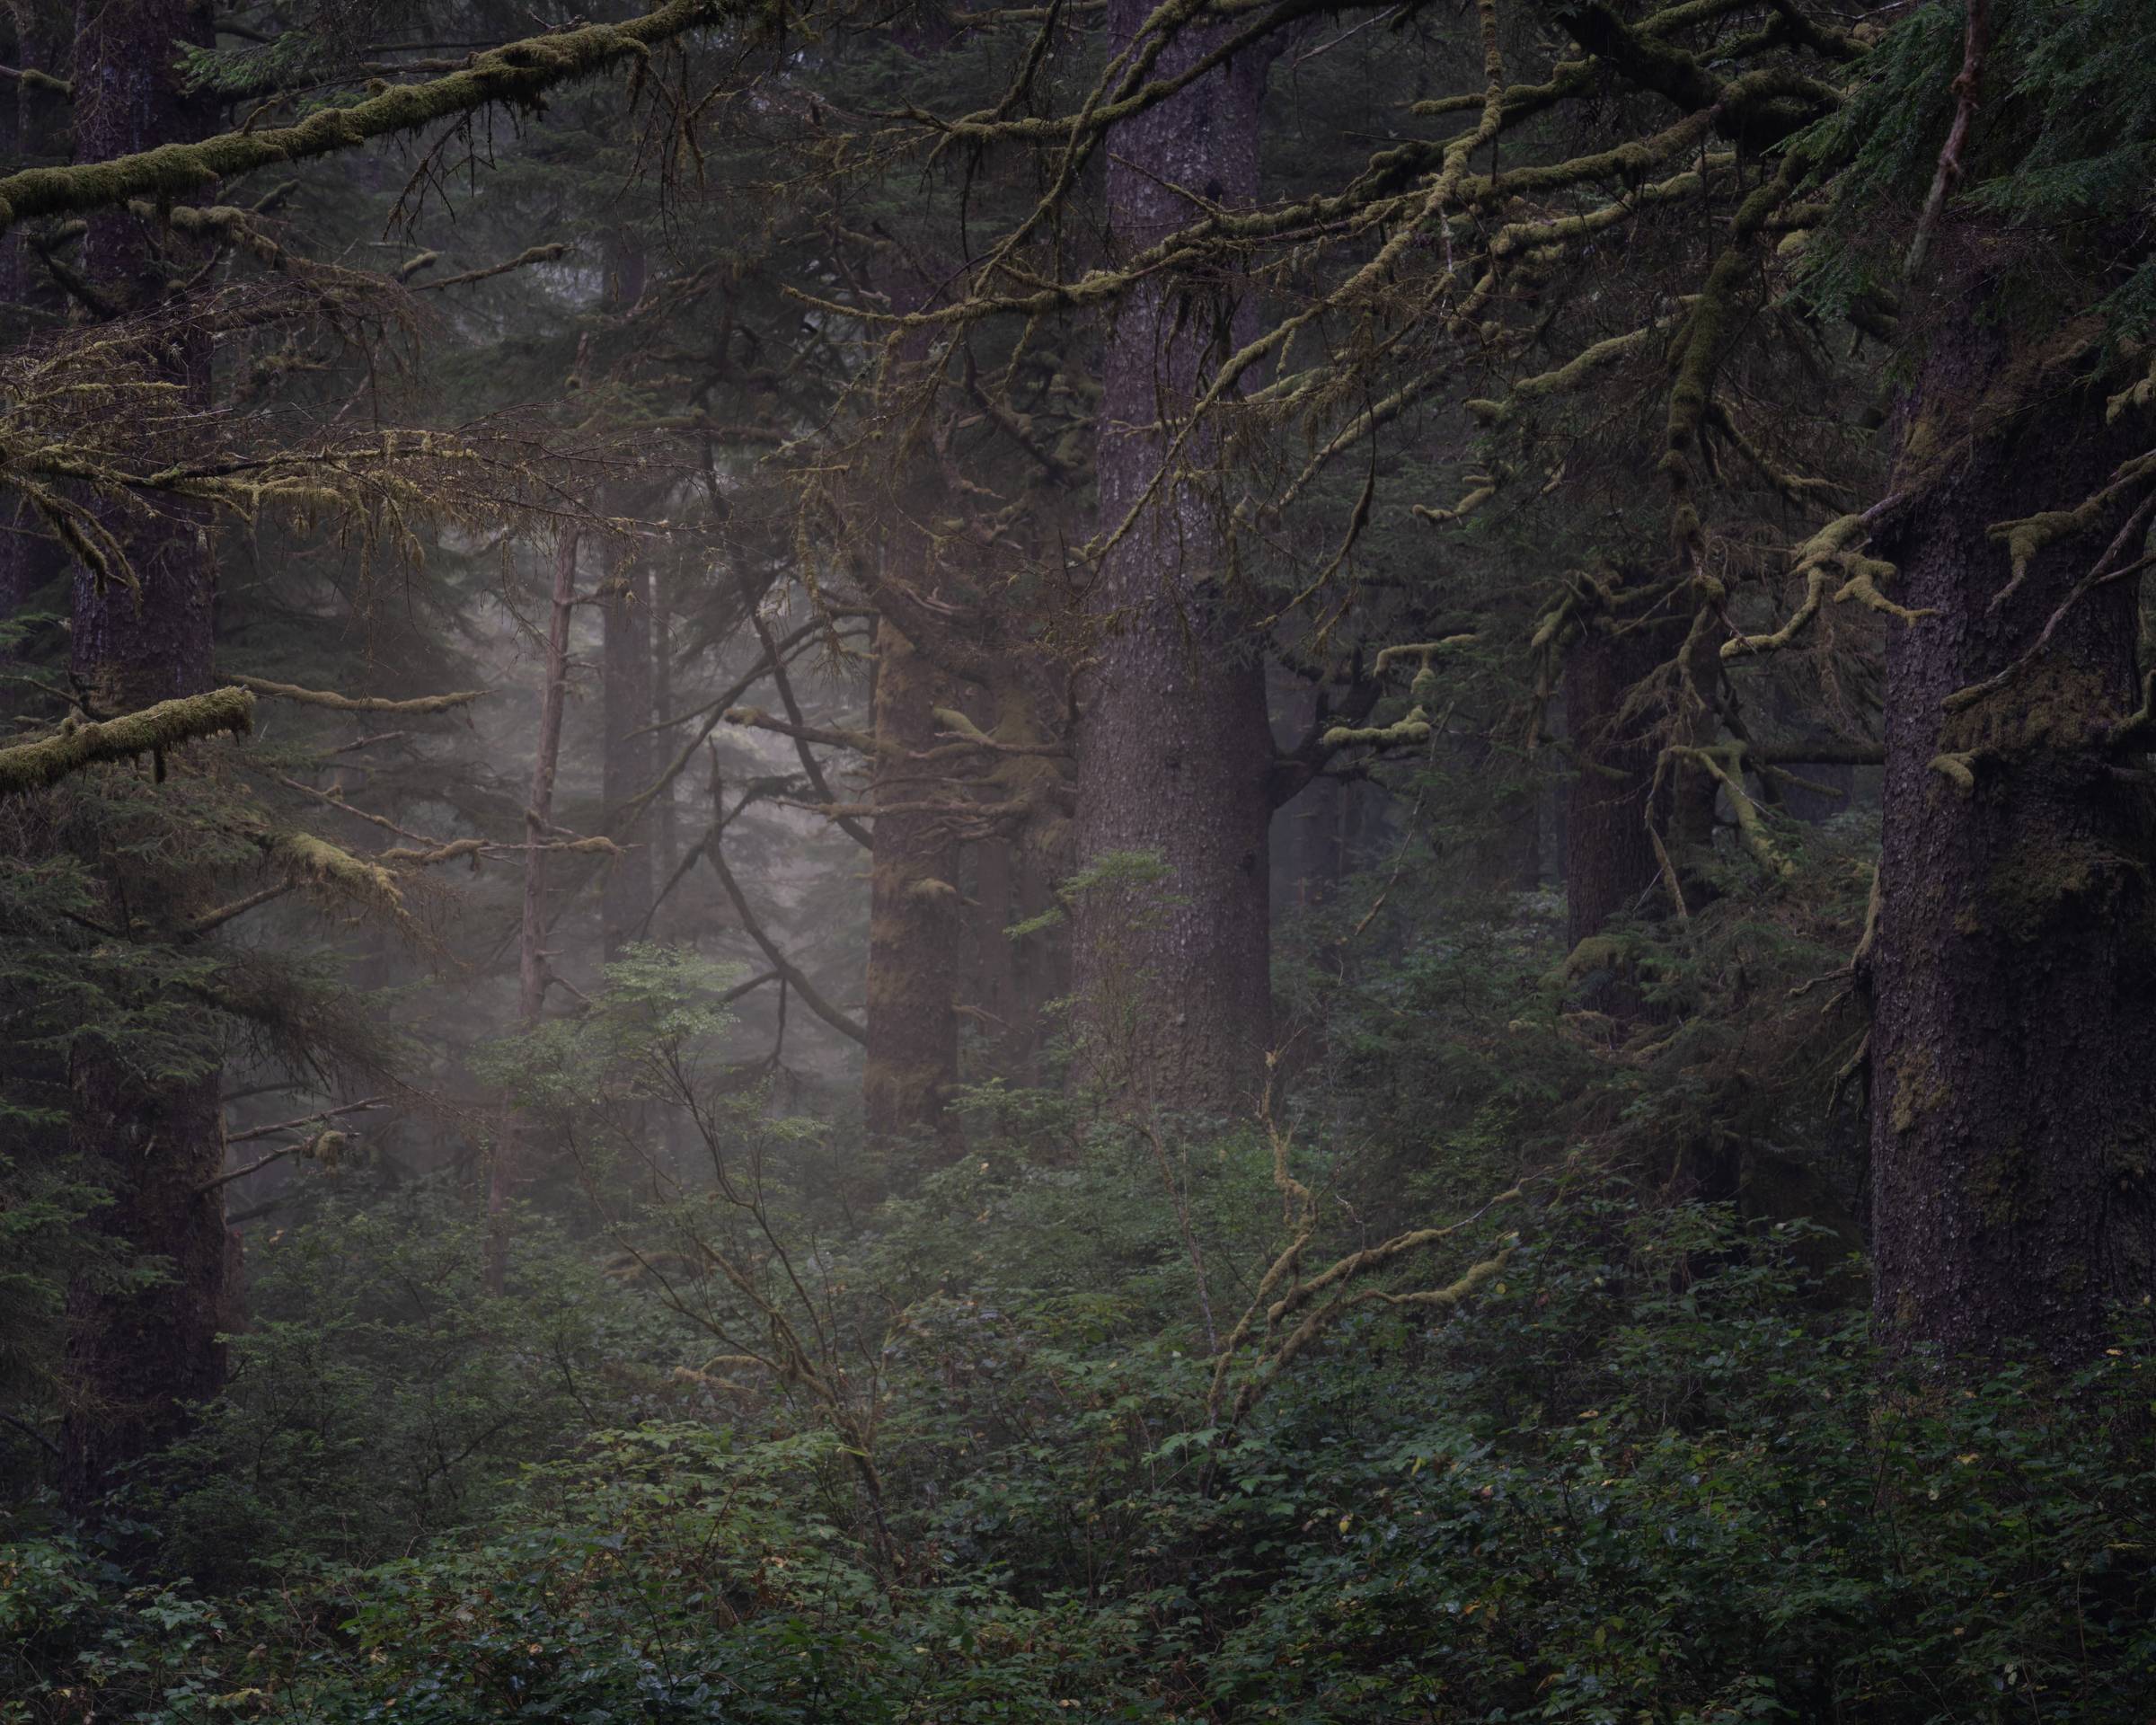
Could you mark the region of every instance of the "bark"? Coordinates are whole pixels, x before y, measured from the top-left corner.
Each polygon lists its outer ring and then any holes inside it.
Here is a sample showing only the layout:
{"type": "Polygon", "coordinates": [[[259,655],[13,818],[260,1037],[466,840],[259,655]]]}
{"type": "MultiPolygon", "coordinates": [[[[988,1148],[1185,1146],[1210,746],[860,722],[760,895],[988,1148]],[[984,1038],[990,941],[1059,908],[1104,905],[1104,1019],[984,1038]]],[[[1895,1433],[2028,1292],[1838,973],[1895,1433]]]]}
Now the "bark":
{"type": "MultiPolygon", "coordinates": [[[[540,718],[530,795],[525,814],[526,868],[519,939],[518,1026],[527,1032],[537,1026],[550,978],[545,958],[547,850],[543,847],[552,833],[552,811],[566,698],[570,630],[574,610],[579,536],[575,529],[564,529],[558,543],[553,565],[540,718]]],[[[485,1277],[488,1292],[499,1296],[504,1291],[511,1227],[510,1205],[524,1174],[524,1152],[531,1123],[514,1109],[508,1115],[490,1165],[487,1205],[489,1229],[485,1277]]]]}
{"type": "MultiPolygon", "coordinates": [[[[653,585],[651,690],[655,722],[673,716],[673,658],[671,637],[675,584],[671,568],[664,573],[655,572],[653,585]]],[[[671,881],[681,862],[678,812],[673,783],[669,780],[646,812],[655,849],[657,879],[671,881]]],[[[651,739],[654,779],[662,756],[658,735],[651,739]]]]}
{"type": "MultiPolygon", "coordinates": [[[[2019,1340],[2061,1363],[2088,1356],[2107,1340],[2106,1302],[2147,1295],[2153,1256],[2149,1173],[2156,1133],[2156,935],[2150,880],[2156,858],[2147,789],[2121,776],[2108,728],[2138,703],[2136,583],[2099,585],[2069,611],[2026,675],[1963,711],[1942,707],[1948,697],[2021,659],[2119,527],[2119,513],[2038,554],[2009,596],[2010,557],[1986,525],[2078,504],[2145,443],[2145,424],[2106,429],[2101,391],[2069,390],[2017,343],[2021,320],[1974,315],[1943,319],[1902,425],[1895,485],[1921,498],[1881,549],[1900,566],[1895,599],[1938,615],[1894,629],[1887,653],[1886,751],[1880,912],[1872,959],[1871,1134],[1876,1318],[1892,1344],[1991,1358],[2019,1340]],[[2009,415],[2004,405],[2034,398],[2045,405],[2009,415]]],[[[2137,534],[2119,562],[2140,555],[2137,534]]]]}
{"type": "MultiPolygon", "coordinates": [[[[946,1155],[963,1149],[945,1103],[957,1075],[956,990],[959,918],[957,850],[947,817],[932,812],[878,812],[873,827],[864,1096],[869,1132],[879,1139],[928,1134],[946,1155]]],[[[878,806],[917,801],[939,783],[923,776],[932,771],[907,757],[934,747],[939,724],[932,710],[950,698],[933,665],[887,616],[878,623],[873,723],[876,749],[870,802],[878,806]]]]}
{"type": "MultiPolygon", "coordinates": [[[[1216,432],[1195,433],[1102,565],[1091,600],[1101,638],[1081,685],[1075,849],[1081,871],[1118,853],[1150,852],[1167,867],[1163,885],[1083,893],[1074,918],[1074,974],[1091,1075],[1133,1101],[1239,1113],[1257,1099],[1271,1040],[1268,837],[1273,755],[1262,655],[1230,590],[1224,512],[1201,475],[1220,455],[1216,432]]],[[[1235,280],[1153,275],[1131,288],[1109,332],[1097,464],[1101,524],[1113,532],[1162,475],[1174,428],[1254,310],[1235,280]]],[[[1107,184],[1113,248],[1121,256],[1145,246],[1212,204],[1247,205],[1257,196],[1259,124],[1266,58],[1241,55],[1111,132],[1107,184]]],[[[1173,76],[1219,43],[1231,24],[1187,31],[1162,56],[1153,75],[1173,76]]],[[[1112,0],[1109,51],[1128,44],[1152,9],[1138,0],[1112,0]]]]}
{"type": "MultiPolygon", "coordinates": [[[[870,801],[877,809],[870,845],[870,914],[865,1013],[864,1110],[869,1134],[874,1139],[927,1137],[946,1161],[962,1152],[964,1144],[946,1104],[958,1077],[959,853],[949,818],[932,812],[898,812],[894,807],[947,792],[936,770],[908,758],[933,748],[941,725],[933,710],[957,699],[956,683],[939,668],[921,623],[905,632],[911,610],[944,602],[950,586],[938,545],[919,525],[951,501],[928,453],[906,438],[892,453],[872,587],[879,605],[871,703],[872,757],[870,801]],[[917,604],[897,613],[892,601],[904,595],[917,604]]],[[[915,311],[930,304],[937,290],[906,252],[895,248],[877,258],[874,279],[894,310],[915,311]]],[[[950,43],[949,25],[931,13],[898,26],[897,45],[925,67],[950,43]]],[[[931,349],[924,333],[906,337],[897,355],[901,377],[922,368],[931,349]]]]}
{"type": "MultiPolygon", "coordinates": [[[[73,654],[75,671],[106,711],[126,711],[206,689],[213,667],[214,575],[205,513],[197,506],[161,500],[149,518],[124,528],[137,587],[98,579],[82,566],[73,579],[73,654]]],[[[74,64],[75,153],[78,163],[95,163],[201,137],[210,116],[181,88],[181,45],[209,41],[207,11],[186,0],[80,0],[74,64]]],[[[99,292],[121,310],[146,310],[163,297],[173,267],[150,225],[117,208],[93,212],[82,249],[82,273],[99,292]]],[[[167,380],[181,385],[192,404],[208,405],[210,355],[206,335],[182,332],[171,345],[167,380]]]]}
{"type": "MultiPolygon", "coordinates": [[[[63,1419],[61,1482],[64,1500],[76,1514],[90,1510],[128,1465],[150,1455],[184,1429],[188,1403],[216,1393],[225,1376],[219,1325],[239,1303],[218,1177],[225,1155],[216,1068],[182,1080],[134,1072],[117,1051],[85,1042],[71,1054],[70,1146],[113,1197],[98,1222],[132,1261],[163,1267],[165,1280],[146,1290],[83,1282],[69,1291],[68,1398],[63,1419]]],[[[73,593],[74,667],[104,710],[123,712],[205,691],[212,680],[211,603],[215,574],[203,523],[178,509],[145,522],[119,521],[142,585],[139,598],[115,586],[103,590],[78,570],[73,593]]],[[[207,15],[176,0],[84,0],[75,20],[74,125],[76,158],[92,160],[200,135],[203,117],[181,94],[176,68],[182,42],[207,40],[207,15]]],[[[108,212],[93,220],[84,244],[84,275],[113,302],[138,306],[163,291],[163,270],[142,224],[108,212]]],[[[188,892],[186,879],[119,841],[97,862],[112,919],[124,924],[126,904],[188,892]]],[[[182,338],[170,358],[171,376],[196,400],[208,399],[208,343],[182,338]]]]}

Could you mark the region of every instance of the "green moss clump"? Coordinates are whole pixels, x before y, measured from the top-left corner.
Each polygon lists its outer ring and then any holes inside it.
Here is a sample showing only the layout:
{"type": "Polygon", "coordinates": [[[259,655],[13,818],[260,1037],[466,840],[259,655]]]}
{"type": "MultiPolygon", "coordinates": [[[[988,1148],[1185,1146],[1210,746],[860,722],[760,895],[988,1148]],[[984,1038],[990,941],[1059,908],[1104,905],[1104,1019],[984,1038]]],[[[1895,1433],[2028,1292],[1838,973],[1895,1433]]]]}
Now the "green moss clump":
{"type": "Polygon", "coordinates": [[[2019,677],[1947,716],[1940,728],[1941,751],[1968,754],[2017,755],[2045,748],[2075,748],[2090,740],[2110,720],[2114,705],[2108,680],[2058,654],[2046,654],[2019,677]]]}

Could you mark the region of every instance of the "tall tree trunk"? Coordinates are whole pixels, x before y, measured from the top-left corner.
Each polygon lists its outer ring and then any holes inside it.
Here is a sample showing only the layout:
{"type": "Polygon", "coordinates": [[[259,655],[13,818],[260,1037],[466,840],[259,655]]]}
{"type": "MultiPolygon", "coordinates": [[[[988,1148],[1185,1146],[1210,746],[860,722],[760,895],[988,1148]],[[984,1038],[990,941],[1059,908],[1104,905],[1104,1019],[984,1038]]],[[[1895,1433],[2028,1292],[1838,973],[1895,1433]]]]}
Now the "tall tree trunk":
{"type": "MultiPolygon", "coordinates": [[[[1119,853],[1152,853],[1167,869],[1159,888],[1124,886],[1082,894],[1074,922],[1074,976],[1094,1075],[1135,1100],[1235,1113],[1258,1095],[1271,1038],[1268,838],[1273,756],[1262,653],[1229,590],[1224,509],[1197,475],[1218,457],[1218,434],[1207,426],[1190,437],[1155,491],[1172,438],[1208,373],[1253,317],[1240,282],[1153,274],[1131,288],[1109,332],[1097,464],[1101,523],[1108,531],[1137,516],[1105,561],[1091,600],[1101,637],[1080,688],[1076,850],[1081,872],[1119,853]]],[[[1211,207],[1254,200],[1265,58],[1242,55],[1110,132],[1107,176],[1112,244],[1118,257],[1139,250],[1211,207]]],[[[1153,75],[1171,78],[1219,45],[1233,24],[1186,30],[1159,59],[1153,75]]],[[[1110,0],[1109,51],[1128,46],[1153,9],[1144,0],[1110,0]]]]}
{"type": "MultiPolygon", "coordinates": [[[[955,685],[933,661],[934,641],[909,637],[888,613],[898,596],[937,603],[948,588],[937,543],[920,524],[935,518],[946,486],[932,457],[902,433],[876,483],[884,486],[872,587],[888,614],[878,618],[870,726],[873,740],[870,801],[876,809],[870,853],[870,921],[866,986],[863,1097],[868,1131],[876,1140],[927,1135],[946,1159],[964,1147],[946,1102],[958,1077],[959,854],[948,816],[905,806],[957,797],[935,770],[910,758],[934,747],[941,726],[933,709],[955,700],[955,685]]],[[[930,304],[936,288],[896,248],[876,260],[874,276],[893,311],[915,312],[930,304]]],[[[925,65],[949,43],[949,28],[929,13],[898,29],[898,46],[925,65]]],[[[899,344],[895,376],[911,379],[930,358],[926,332],[915,332],[899,344]]]]}
{"type": "MultiPolygon", "coordinates": [[[[652,909],[656,889],[652,840],[657,828],[655,811],[647,806],[621,831],[614,827],[614,812],[650,785],[659,767],[656,737],[647,730],[653,721],[653,575],[650,564],[637,545],[615,538],[607,543],[602,615],[602,800],[605,829],[627,848],[610,861],[601,890],[602,950],[610,961],[639,933],[652,909]]],[[[608,298],[616,317],[626,317],[643,298],[649,277],[648,255],[632,234],[618,234],[610,237],[608,298]]],[[[612,507],[632,516],[641,514],[650,500],[623,485],[610,500],[612,507]]]]}
{"type": "MultiPolygon", "coordinates": [[[[1068,927],[1048,914],[1055,907],[1055,884],[1068,872],[1068,822],[1047,811],[1061,807],[1065,788],[1059,769],[1047,759],[1012,756],[1003,764],[988,787],[990,796],[1037,798],[1044,815],[1014,834],[999,834],[971,845],[970,901],[965,907],[961,945],[966,993],[978,1031],[977,1053],[969,1075],[1027,1087],[1042,1082],[1040,1058],[1047,1007],[1070,992],[1068,927]],[[1036,924],[1026,934],[1012,936],[1013,926],[1036,924]]],[[[1055,725],[1044,718],[1044,690],[1053,680],[1027,675],[1029,668],[1014,651],[1006,678],[974,692],[969,715],[978,727],[1005,741],[1044,742],[1054,735],[1055,725]]]]}
{"type": "MultiPolygon", "coordinates": [[[[0,502],[0,623],[15,616],[33,594],[58,575],[66,561],[56,541],[18,495],[0,502]]],[[[0,93],[0,160],[22,165],[46,163],[65,146],[65,128],[57,122],[57,99],[31,76],[22,76],[0,93]]],[[[51,301],[23,233],[12,230],[0,236],[0,345],[11,345],[22,339],[51,301]]],[[[42,7],[0,7],[0,50],[8,64],[24,73],[52,75],[58,58],[59,20],[49,17],[42,7]]]]}
{"type": "Polygon", "coordinates": [[[601,916],[604,956],[611,961],[639,933],[651,910],[656,887],[652,841],[658,822],[648,806],[634,821],[616,832],[612,814],[649,786],[659,770],[654,735],[647,729],[653,721],[652,573],[649,563],[633,548],[616,544],[608,548],[613,568],[605,581],[607,597],[603,606],[602,687],[602,793],[607,829],[626,849],[611,862],[602,886],[601,916]]]}
{"type": "MultiPolygon", "coordinates": [[[[570,633],[574,607],[579,535],[574,528],[562,529],[553,562],[540,717],[530,794],[525,814],[526,868],[519,938],[518,1027],[528,1033],[541,1020],[549,978],[544,950],[548,844],[552,832],[552,811],[566,698],[570,633]]],[[[485,1279],[489,1293],[498,1296],[504,1292],[512,1223],[509,1208],[524,1174],[525,1148],[531,1123],[514,1107],[508,1113],[490,1163],[487,1205],[489,1222],[485,1279]]]]}
{"type": "MultiPolygon", "coordinates": [[[[2148,789],[2125,777],[2108,733],[2136,702],[2137,583],[2101,584],[2072,605],[2028,672],[1972,705],[1948,711],[1948,698],[2023,659],[2120,526],[2119,513],[2039,553],[2010,595],[2010,556],[1988,525],[2078,505],[2146,442],[2146,421],[2106,429],[2102,392],[2046,385],[2042,406],[2018,411],[2037,372],[2019,319],[1942,318],[1903,429],[1895,490],[1923,489],[1884,549],[1901,569],[1895,597],[1936,615],[1894,628],[1887,656],[1886,783],[1879,916],[1872,956],[1871,1137],[1876,1317],[1892,1341],[1991,1357],[2019,1339],[2061,1362],[2089,1355],[2105,1340],[2107,1301],[2147,1295],[2156,1255],[2150,1178],[2156,1128],[2156,903],[2151,899],[2156,850],[2148,789]]],[[[2111,560],[2123,566],[2141,555],[2139,532],[2111,560]]]]}
{"type": "MultiPolygon", "coordinates": [[[[673,664],[672,629],[678,569],[671,558],[664,570],[654,571],[652,588],[654,604],[650,629],[653,652],[650,677],[655,721],[673,717],[673,664]]],[[[679,823],[675,784],[669,782],[646,812],[655,852],[655,877],[661,881],[672,880],[680,860],[679,823]]],[[[661,758],[655,736],[652,759],[661,758]]]]}
{"type": "Polygon", "coordinates": [[[948,698],[936,668],[887,616],[878,621],[873,718],[875,747],[871,795],[877,811],[873,832],[864,1098],[869,1132],[884,1139],[926,1132],[946,1154],[961,1148],[946,1101],[957,1075],[956,991],[959,919],[958,859],[949,816],[904,807],[954,795],[933,771],[909,757],[933,748],[939,725],[932,711],[948,698]]]}
{"type": "MultiPolygon", "coordinates": [[[[73,607],[73,654],[75,672],[109,710],[128,710],[207,687],[213,669],[214,573],[205,515],[196,507],[164,501],[156,522],[128,534],[128,551],[140,591],[118,582],[99,583],[85,566],[76,571],[73,607]]],[[[76,22],[74,70],[75,154],[79,161],[100,160],[205,135],[208,116],[181,88],[181,49],[209,42],[208,9],[192,0],[81,0],[76,22]]],[[[123,311],[147,308],[158,300],[168,283],[168,268],[149,226],[123,208],[93,213],[82,244],[83,275],[123,311]]],[[[172,341],[169,371],[194,404],[207,404],[209,375],[208,338],[190,330],[172,341]]]]}
{"type": "MultiPolygon", "coordinates": [[[[225,1375],[218,1327],[234,1304],[222,1189],[202,1190],[220,1173],[225,1154],[216,1068],[182,1080],[133,1071],[121,1052],[84,1042],[71,1056],[70,1146],[113,1196],[99,1222],[133,1261],[163,1269],[165,1279],[149,1289],[84,1283],[70,1290],[69,1397],[63,1421],[61,1480],[64,1500],[77,1513],[92,1508],[124,1466],[157,1450],[184,1427],[185,1403],[216,1394],[225,1375]]],[[[140,592],[75,572],[72,615],[74,667],[101,709],[115,712],[203,691],[212,681],[214,569],[204,520],[194,511],[172,506],[146,526],[119,519],[140,592]]],[[[94,160],[201,135],[203,117],[181,92],[179,65],[182,45],[208,41],[208,15],[180,0],[84,0],[76,17],[73,107],[76,158],[94,160]]],[[[155,304],[165,280],[146,226],[124,211],[93,216],[84,243],[84,275],[113,303],[129,309],[155,304]]],[[[186,891],[186,882],[116,845],[98,863],[115,920],[124,926],[128,897],[186,891]]],[[[208,398],[208,341],[184,334],[172,345],[169,377],[199,403],[208,398]]]]}

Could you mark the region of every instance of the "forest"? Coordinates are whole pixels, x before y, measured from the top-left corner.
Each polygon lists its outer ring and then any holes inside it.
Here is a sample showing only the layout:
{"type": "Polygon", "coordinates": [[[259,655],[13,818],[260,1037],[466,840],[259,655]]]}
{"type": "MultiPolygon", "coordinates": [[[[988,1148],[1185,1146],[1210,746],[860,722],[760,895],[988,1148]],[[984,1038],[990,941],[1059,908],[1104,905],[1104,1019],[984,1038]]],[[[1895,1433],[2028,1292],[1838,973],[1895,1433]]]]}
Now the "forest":
{"type": "Polygon", "coordinates": [[[2146,1725],[2156,1714],[2156,4],[2097,0],[8,0],[0,37],[0,1725],[1287,1722],[1307,1725],[2146,1725]]]}

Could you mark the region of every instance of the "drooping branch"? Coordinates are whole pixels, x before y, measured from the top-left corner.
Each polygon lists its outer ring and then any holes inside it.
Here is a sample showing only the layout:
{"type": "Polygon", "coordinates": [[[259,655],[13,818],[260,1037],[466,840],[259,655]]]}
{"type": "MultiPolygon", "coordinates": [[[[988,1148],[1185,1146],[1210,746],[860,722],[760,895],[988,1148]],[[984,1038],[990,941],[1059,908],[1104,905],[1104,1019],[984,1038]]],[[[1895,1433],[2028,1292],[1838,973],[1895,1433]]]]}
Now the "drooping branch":
{"type": "MultiPolygon", "coordinates": [[[[784,659],[762,616],[752,609],[749,618],[771,667],[774,686],[787,714],[798,757],[809,783],[826,801],[835,804],[838,801],[808,744],[808,729],[786,670],[784,659]]],[[[873,840],[868,830],[848,816],[835,815],[835,825],[863,849],[872,849],[873,840]]]]}
{"type": "Polygon", "coordinates": [[[700,850],[718,878],[742,925],[784,982],[825,1022],[852,1040],[866,1045],[868,1032],[858,1022],[830,1003],[783,953],[754,916],[740,886],[725,863],[716,831],[705,839],[700,850]]]}
{"type": "Polygon", "coordinates": [[[1495,1196],[1473,1215],[1449,1225],[1408,1230],[1370,1247],[1345,1254],[1307,1281],[1302,1276],[1303,1256],[1317,1232],[1317,1196],[1292,1172],[1292,1137],[1274,1118],[1269,1079],[1258,1115],[1271,1150],[1274,1183],[1286,1207],[1289,1240],[1275,1256],[1230,1335],[1216,1351],[1208,1399],[1209,1416],[1217,1422],[1239,1424],[1291,1363],[1347,1314],[1372,1304],[1443,1310],[1455,1307],[1502,1271],[1516,1242],[1516,1233],[1448,1285],[1400,1292],[1349,1285],[1404,1259],[1449,1240],[1479,1221],[1490,1208],[1522,1197],[1520,1185],[1495,1196]],[[1239,1358],[1262,1322],[1264,1333],[1258,1352],[1231,1402],[1225,1394],[1239,1358]],[[1283,1337],[1280,1326],[1306,1307],[1309,1314],[1283,1337]]]}

